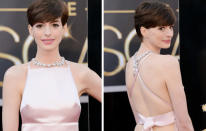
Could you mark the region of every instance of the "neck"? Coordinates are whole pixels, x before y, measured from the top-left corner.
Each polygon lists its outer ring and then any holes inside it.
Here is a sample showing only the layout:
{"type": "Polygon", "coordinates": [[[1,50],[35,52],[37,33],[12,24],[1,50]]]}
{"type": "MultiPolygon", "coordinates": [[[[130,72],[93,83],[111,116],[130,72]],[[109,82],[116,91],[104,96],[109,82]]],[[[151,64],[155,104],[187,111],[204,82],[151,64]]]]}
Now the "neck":
{"type": "Polygon", "coordinates": [[[59,49],[58,49],[51,51],[43,51],[39,49],[38,48],[36,55],[35,59],[36,58],[39,62],[46,64],[50,64],[60,60],[61,57],[59,53],[59,49]]]}
{"type": "Polygon", "coordinates": [[[149,50],[153,52],[154,53],[160,54],[160,50],[162,49],[154,46],[151,46],[153,45],[146,42],[142,42],[140,48],[139,47],[139,52],[142,53],[146,51],[150,51],[149,50]]]}

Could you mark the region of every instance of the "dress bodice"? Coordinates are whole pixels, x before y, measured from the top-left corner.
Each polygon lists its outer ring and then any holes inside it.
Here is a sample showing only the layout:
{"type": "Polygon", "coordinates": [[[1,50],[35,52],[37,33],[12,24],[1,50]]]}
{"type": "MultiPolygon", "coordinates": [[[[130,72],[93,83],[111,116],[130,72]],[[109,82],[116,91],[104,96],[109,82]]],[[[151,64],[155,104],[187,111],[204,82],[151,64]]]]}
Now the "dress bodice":
{"type": "Polygon", "coordinates": [[[68,68],[63,67],[59,67],[43,68],[32,69],[28,68],[27,78],[25,86],[22,97],[20,111],[22,119],[22,131],[78,131],[78,121],[80,114],[81,108],[78,94],[76,86],[68,63],[68,68]]]}

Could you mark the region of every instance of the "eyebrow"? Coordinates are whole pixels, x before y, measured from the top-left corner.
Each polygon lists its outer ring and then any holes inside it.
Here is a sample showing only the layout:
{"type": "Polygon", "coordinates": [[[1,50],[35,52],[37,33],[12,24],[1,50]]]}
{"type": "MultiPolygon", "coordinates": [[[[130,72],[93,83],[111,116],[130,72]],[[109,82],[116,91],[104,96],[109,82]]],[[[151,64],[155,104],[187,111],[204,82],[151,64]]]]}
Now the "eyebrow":
{"type": "MultiPolygon", "coordinates": [[[[53,20],[55,21],[49,21],[50,23],[61,22],[61,20],[57,19],[53,20]]],[[[38,23],[34,23],[37,24],[43,24],[47,22],[36,22],[38,23]]]]}
{"type": "Polygon", "coordinates": [[[60,22],[60,20],[58,19],[55,20],[50,22],[52,23],[56,22],[60,22]]]}

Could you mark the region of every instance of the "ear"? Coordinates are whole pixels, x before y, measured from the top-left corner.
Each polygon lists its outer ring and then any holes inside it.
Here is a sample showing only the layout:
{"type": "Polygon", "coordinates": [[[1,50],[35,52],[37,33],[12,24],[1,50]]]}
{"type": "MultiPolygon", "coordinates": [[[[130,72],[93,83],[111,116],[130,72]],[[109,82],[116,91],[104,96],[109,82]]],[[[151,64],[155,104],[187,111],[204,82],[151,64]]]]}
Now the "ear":
{"type": "Polygon", "coordinates": [[[143,37],[146,35],[147,31],[147,29],[145,27],[141,26],[140,29],[140,31],[143,37]]]}
{"type": "Polygon", "coordinates": [[[34,28],[30,25],[28,25],[28,29],[31,36],[33,37],[33,33],[32,28],[34,28]]]}
{"type": "Polygon", "coordinates": [[[67,22],[63,27],[63,33],[62,37],[67,37],[68,35],[68,31],[67,22]]]}
{"type": "Polygon", "coordinates": [[[67,27],[68,29],[67,24],[67,23],[63,26],[64,31],[64,35],[67,31],[67,27]]]}

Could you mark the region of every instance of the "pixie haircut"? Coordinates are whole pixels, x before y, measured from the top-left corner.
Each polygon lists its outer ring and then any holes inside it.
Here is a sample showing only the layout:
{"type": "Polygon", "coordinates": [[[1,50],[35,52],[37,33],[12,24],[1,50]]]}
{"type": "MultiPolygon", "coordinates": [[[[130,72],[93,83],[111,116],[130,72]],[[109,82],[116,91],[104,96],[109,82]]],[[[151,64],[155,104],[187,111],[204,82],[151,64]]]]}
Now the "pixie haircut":
{"type": "Polygon", "coordinates": [[[28,23],[32,26],[38,22],[52,22],[59,18],[61,18],[61,22],[63,26],[64,25],[67,23],[68,15],[68,9],[66,3],[61,0],[35,0],[29,7],[27,11],[27,15],[28,23]]]}
{"type": "Polygon", "coordinates": [[[153,27],[162,26],[170,26],[175,24],[176,18],[174,12],[169,5],[161,2],[155,1],[147,1],[140,3],[137,8],[135,14],[134,19],[135,23],[135,27],[137,34],[141,41],[143,40],[143,37],[140,30],[141,27],[144,27],[148,29],[153,27]]]}

